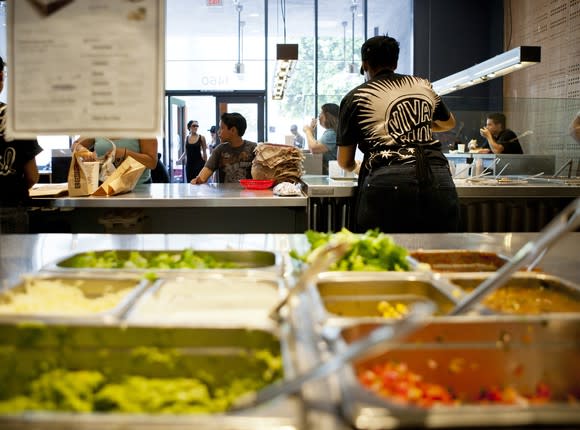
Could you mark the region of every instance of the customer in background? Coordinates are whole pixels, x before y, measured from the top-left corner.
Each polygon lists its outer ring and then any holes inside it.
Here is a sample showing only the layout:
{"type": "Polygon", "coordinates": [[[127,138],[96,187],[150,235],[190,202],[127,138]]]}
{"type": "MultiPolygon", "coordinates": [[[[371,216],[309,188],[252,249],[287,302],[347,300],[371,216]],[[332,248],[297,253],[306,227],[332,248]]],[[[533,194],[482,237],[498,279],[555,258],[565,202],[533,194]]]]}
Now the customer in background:
{"type": "MultiPolygon", "coordinates": [[[[27,203],[29,199],[29,189],[39,181],[39,173],[35,158],[42,150],[36,139],[32,140],[11,140],[5,135],[6,115],[6,104],[0,102],[0,233],[28,233],[27,203]]],[[[5,76],[5,63],[0,56],[0,93],[3,89],[5,76]]]]}
{"type": "Polygon", "coordinates": [[[185,149],[178,162],[182,161],[185,156],[186,160],[186,174],[187,182],[189,182],[196,177],[204,166],[207,160],[207,146],[205,138],[203,135],[198,134],[199,127],[199,123],[192,120],[188,122],[187,126],[189,133],[185,141],[185,149]]]}
{"type": "Polygon", "coordinates": [[[395,73],[399,55],[399,44],[394,38],[387,36],[375,36],[363,43],[361,50],[362,65],[360,73],[365,75],[366,82],[353,89],[341,100],[338,131],[338,163],[345,171],[359,171],[356,216],[357,230],[362,232],[374,228],[393,233],[452,232],[457,230],[459,218],[459,201],[446,157],[442,154],[441,143],[433,138],[433,131],[446,131],[455,127],[455,120],[439,96],[433,91],[431,83],[425,79],[395,73]],[[362,165],[354,158],[357,146],[364,155],[362,165]]]}
{"type": "Polygon", "coordinates": [[[158,147],[157,139],[106,138],[104,137],[88,138],[80,137],[73,143],[72,150],[78,150],[78,145],[81,145],[95,153],[96,157],[102,158],[113,150],[110,140],[115,144],[116,148],[115,157],[115,164],[118,165],[129,156],[143,164],[146,168],[136,184],[147,184],[152,182],[151,175],[151,170],[156,168],[158,159],[157,155],[158,147]]]}
{"type": "Polygon", "coordinates": [[[339,106],[333,103],[327,103],[322,105],[318,120],[320,124],[325,130],[320,139],[316,141],[316,130],[317,120],[313,117],[311,124],[305,125],[303,129],[305,133],[310,151],[314,154],[323,154],[323,174],[327,175],[329,161],[337,159],[337,133],[339,106]]]}
{"type": "Polygon", "coordinates": [[[301,149],[303,149],[304,148],[305,140],[304,136],[303,136],[298,132],[298,128],[296,124],[292,124],[290,128],[290,132],[294,137],[293,143],[294,147],[301,149]]]}
{"type": "Polygon", "coordinates": [[[162,154],[158,153],[157,156],[158,160],[156,166],[151,172],[152,183],[169,183],[171,182],[169,173],[167,168],[161,159],[162,154]]]}
{"type": "Polygon", "coordinates": [[[211,154],[215,148],[219,145],[219,139],[217,135],[217,127],[215,126],[211,126],[209,130],[211,138],[210,137],[209,150],[209,154],[211,154]]]}
{"type": "Polygon", "coordinates": [[[255,156],[254,151],[258,144],[242,139],[247,127],[246,119],[240,113],[224,113],[221,117],[218,134],[221,144],[215,148],[199,175],[191,180],[191,184],[202,184],[206,182],[215,171],[217,171],[217,182],[222,183],[237,183],[241,179],[251,179],[251,170],[252,162],[255,156]]]}
{"type": "Polygon", "coordinates": [[[480,129],[480,135],[486,139],[486,141],[482,146],[480,152],[485,152],[486,148],[490,152],[497,154],[523,154],[523,150],[515,133],[511,130],[506,128],[506,118],[504,114],[500,113],[492,113],[487,115],[485,127],[480,129]]]}

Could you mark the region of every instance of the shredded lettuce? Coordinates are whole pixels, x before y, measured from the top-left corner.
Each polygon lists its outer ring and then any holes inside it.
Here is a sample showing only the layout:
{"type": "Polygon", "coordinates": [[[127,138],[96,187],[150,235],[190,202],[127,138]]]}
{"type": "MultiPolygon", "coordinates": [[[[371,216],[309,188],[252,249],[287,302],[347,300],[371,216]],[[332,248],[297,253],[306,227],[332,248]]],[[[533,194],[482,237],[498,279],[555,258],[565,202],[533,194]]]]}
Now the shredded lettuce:
{"type": "Polygon", "coordinates": [[[311,262],[322,248],[330,242],[339,243],[348,243],[351,247],[342,258],[330,266],[330,270],[341,271],[409,271],[410,267],[406,258],[408,254],[407,249],[396,244],[390,236],[381,232],[377,229],[369,230],[363,234],[355,234],[344,228],[336,233],[325,233],[309,230],[304,233],[310,245],[310,249],[301,255],[297,250],[291,250],[290,256],[299,261],[307,263],[311,262]]]}

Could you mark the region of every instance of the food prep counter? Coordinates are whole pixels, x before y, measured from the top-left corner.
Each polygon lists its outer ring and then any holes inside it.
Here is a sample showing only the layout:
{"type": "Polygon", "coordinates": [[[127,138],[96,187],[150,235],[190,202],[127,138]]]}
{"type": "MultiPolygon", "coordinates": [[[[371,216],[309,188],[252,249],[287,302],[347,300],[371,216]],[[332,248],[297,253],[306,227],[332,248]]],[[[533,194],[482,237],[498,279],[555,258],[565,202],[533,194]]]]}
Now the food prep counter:
{"type": "MultiPolygon", "coordinates": [[[[454,179],[461,206],[461,222],[460,231],[471,232],[532,232],[539,231],[559,212],[576,197],[580,196],[580,182],[578,178],[560,179],[538,178],[534,180],[525,180],[518,177],[506,177],[504,182],[487,179],[476,180],[468,179],[454,179]]],[[[308,196],[308,227],[320,231],[332,230],[337,231],[344,227],[353,229],[353,206],[357,183],[352,180],[337,180],[321,175],[307,175],[302,178],[305,185],[304,191],[308,196]]]]}
{"type": "Polygon", "coordinates": [[[130,193],[108,197],[89,196],[85,197],[44,197],[34,198],[29,212],[30,231],[34,233],[59,232],[84,233],[263,233],[269,232],[284,233],[303,232],[306,228],[307,196],[275,196],[271,190],[248,190],[237,184],[210,184],[196,185],[171,183],[139,185],[130,193]]]}
{"type": "MultiPolygon", "coordinates": [[[[30,379],[34,370],[66,366],[42,375],[33,387],[43,387],[42,396],[71,384],[96,391],[95,398],[71,397],[71,406],[80,412],[92,402],[102,413],[0,414],[0,427],[8,429],[93,428],[109,427],[167,429],[197,428],[331,430],[413,427],[418,428],[464,428],[483,424],[516,427],[532,423],[561,425],[568,430],[580,424],[580,410],[565,402],[565,393],[580,390],[573,365],[580,352],[578,314],[529,316],[476,315],[449,317],[443,315],[458,301],[453,290],[466,288],[487,275],[483,272],[469,273],[400,272],[364,273],[323,272],[288,307],[288,319],[271,320],[266,312],[297,281],[302,266],[290,258],[290,249],[302,255],[310,246],[304,234],[154,234],[148,235],[40,234],[36,235],[3,235],[0,241],[1,293],[18,283],[22,274],[48,279],[111,279],[130,287],[132,280],[147,280],[149,287],[133,295],[130,307],[99,322],[92,318],[54,320],[41,318],[48,324],[20,324],[21,319],[0,321],[0,375],[10,393],[19,391],[20,378],[30,379]],[[244,386],[256,390],[280,378],[287,381],[337,357],[346,349],[362,341],[373,327],[388,332],[406,322],[389,315],[361,318],[361,304],[379,298],[431,301],[440,309],[413,335],[418,344],[395,342],[392,353],[376,358],[403,361],[429,377],[448,378],[447,368],[457,370],[450,382],[466,396],[477,396],[480,385],[500,384],[507,379],[524,394],[541,378],[540,397],[554,389],[554,405],[532,407],[522,406],[457,405],[429,410],[385,404],[367,393],[359,382],[361,368],[379,362],[361,358],[323,378],[302,385],[296,394],[287,394],[257,406],[244,396],[233,404],[245,407],[224,413],[220,412],[244,386]],[[145,400],[137,393],[149,383],[160,394],[145,400]],[[143,401],[161,414],[134,413],[143,401]],[[322,302],[334,316],[327,320],[319,308],[322,302]],[[188,390],[192,397],[176,396],[175,387],[188,390]],[[203,414],[172,414],[192,407],[203,414]],[[123,407],[130,413],[105,412],[113,407],[123,407]],[[144,259],[158,269],[138,268],[144,259]],[[476,386],[458,374],[466,370],[476,386]],[[490,363],[483,362],[478,352],[485,351],[490,363]],[[204,260],[201,267],[188,249],[204,260]],[[131,374],[123,383],[118,375],[131,374]],[[161,378],[172,386],[160,385],[161,378]],[[208,395],[216,400],[208,403],[208,395]]],[[[430,263],[435,270],[492,270],[502,265],[526,243],[538,237],[535,233],[503,234],[417,234],[391,235],[395,243],[412,251],[413,258],[430,263]],[[459,255],[464,265],[445,264],[459,255]]],[[[580,270],[577,248],[580,232],[566,235],[547,252],[538,267],[547,274],[550,284],[570,285],[578,306],[580,270]]],[[[522,272],[518,277],[530,276],[542,285],[542,272],[522,272]]],[[[25,399],[16,398],[13,405],[22,405],[25,399]]]]}

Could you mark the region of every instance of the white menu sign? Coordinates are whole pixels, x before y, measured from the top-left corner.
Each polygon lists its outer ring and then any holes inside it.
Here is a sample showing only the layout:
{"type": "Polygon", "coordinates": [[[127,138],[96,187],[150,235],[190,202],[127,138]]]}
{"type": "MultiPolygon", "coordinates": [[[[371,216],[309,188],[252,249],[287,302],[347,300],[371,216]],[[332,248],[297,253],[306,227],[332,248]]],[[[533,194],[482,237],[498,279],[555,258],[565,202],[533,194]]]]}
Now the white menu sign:
{"type": "Polygon", "coordinates": [[[165,9],[164,0],[11,0],[8,5],[8,95],[7,134],[16,138],[32,138],[38,135],[54,134],[142,138],[159,136],[162,129],[164,89],[164,23],[165,9]]]}

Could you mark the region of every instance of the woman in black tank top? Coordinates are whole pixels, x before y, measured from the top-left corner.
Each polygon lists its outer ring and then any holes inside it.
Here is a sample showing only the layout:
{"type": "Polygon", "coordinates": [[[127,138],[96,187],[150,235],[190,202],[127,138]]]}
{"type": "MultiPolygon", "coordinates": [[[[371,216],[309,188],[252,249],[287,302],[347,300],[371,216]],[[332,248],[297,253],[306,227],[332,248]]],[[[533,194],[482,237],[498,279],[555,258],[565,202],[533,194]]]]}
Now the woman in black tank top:
{"type": "Polygon", "coordinates": [[[207,160],[206,150],[207,150],[206,142],[204,136],[197,134],[199,126],[198,121],[189,121],[187,125],[189,132],[190,132],[186,139],[185,144],[186,166],[186,177],[188,183],[198,175],[207,160]]]}

